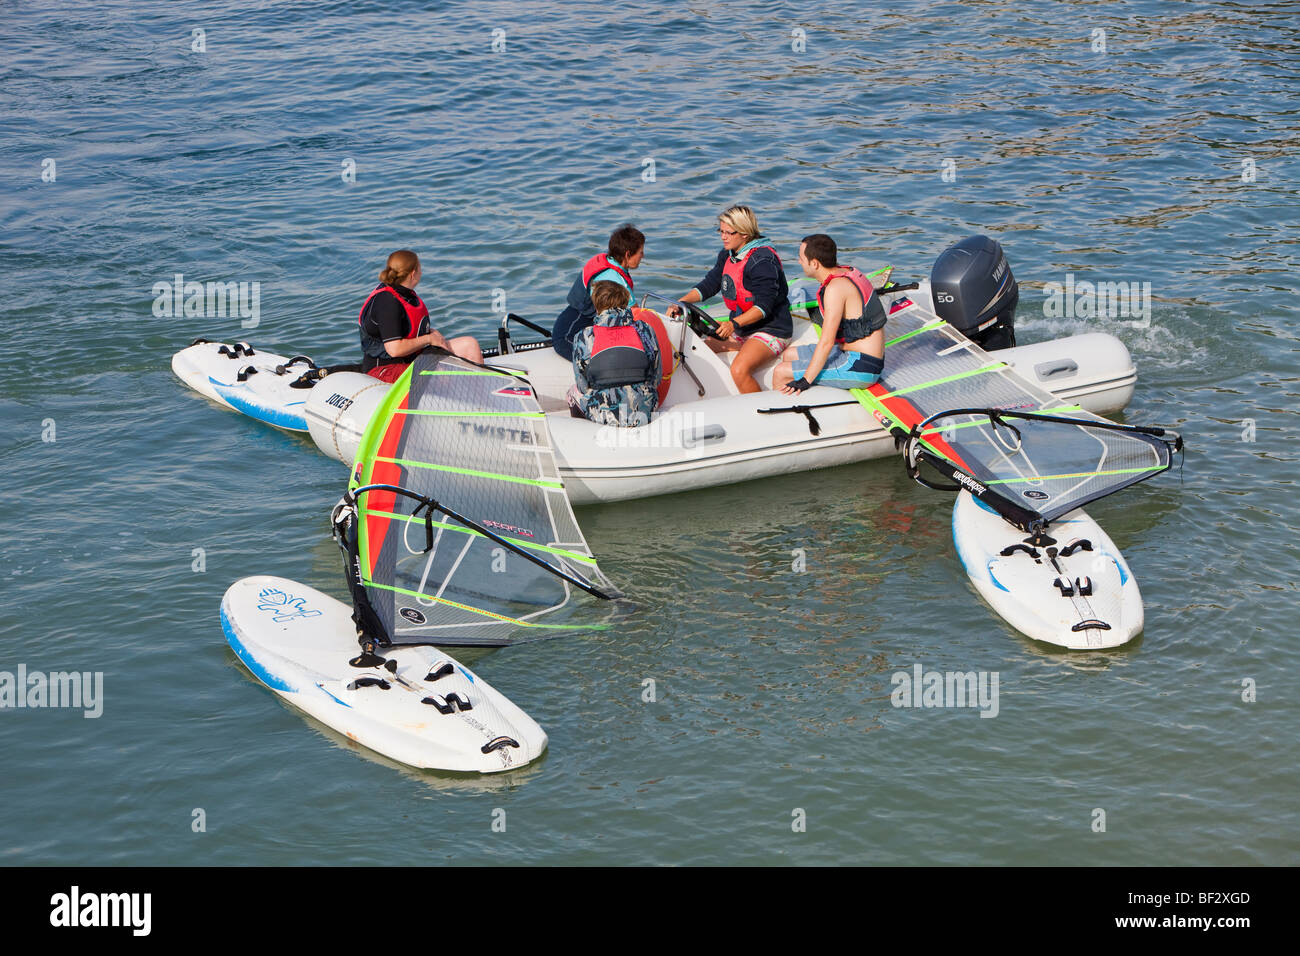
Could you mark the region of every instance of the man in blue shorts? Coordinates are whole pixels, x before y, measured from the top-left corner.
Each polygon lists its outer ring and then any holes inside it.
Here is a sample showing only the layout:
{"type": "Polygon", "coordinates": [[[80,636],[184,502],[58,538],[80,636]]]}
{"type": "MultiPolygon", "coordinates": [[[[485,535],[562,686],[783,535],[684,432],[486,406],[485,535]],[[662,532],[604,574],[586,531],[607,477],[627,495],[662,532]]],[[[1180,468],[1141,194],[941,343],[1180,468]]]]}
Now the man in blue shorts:
{"type": "Polygon", "coordinates": [[[805,274],[821,283],[816,296],[822,317],[821,335],[817,344],[787,348],[782,355],[782,362],[774,372],[773,386],[787,394],[797,394],[816,384],[844,389],[863,388],[878,381],[883,370],[885,311],[870,279],[856,268],[838,265],[836,243],[829,235],[815,234],[803,238],[799,252],[799,260],[805,274]]]}

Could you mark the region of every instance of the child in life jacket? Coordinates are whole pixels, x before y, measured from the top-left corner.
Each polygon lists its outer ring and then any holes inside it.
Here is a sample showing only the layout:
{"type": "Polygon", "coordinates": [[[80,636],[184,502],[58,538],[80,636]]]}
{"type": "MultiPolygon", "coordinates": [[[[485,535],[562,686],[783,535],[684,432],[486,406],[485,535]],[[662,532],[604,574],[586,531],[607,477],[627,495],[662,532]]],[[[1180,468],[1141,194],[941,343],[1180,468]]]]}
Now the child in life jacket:
{"type": "Polygon", "coordinates": [[[591,286],[591,298],[596,310],[595,325],[580,331],[574,338],[573,361],[575,385],[567,395],[574,417],[584,417],[599,424],[632,427],[648,424],[658,406],[658,385],[661,373],[661,358],[656,334],[647,323],[632,316],[629,290],[616,282],[598,281],[591,286]]]}

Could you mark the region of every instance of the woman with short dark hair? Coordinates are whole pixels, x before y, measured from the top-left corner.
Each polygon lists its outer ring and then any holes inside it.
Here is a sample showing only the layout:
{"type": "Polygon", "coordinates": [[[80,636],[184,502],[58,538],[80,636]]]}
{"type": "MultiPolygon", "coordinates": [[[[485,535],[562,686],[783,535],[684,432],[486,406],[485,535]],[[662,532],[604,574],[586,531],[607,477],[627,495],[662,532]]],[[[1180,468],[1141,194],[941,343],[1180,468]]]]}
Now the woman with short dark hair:
{"type": "Polygon", "coordinates": [[[612,281],[625,287],[631,297],[633,282],[630,272],[640,265],[644,255],[645,237],[634,225],[624,224],[611,234],[605,253],[598,254],[588,259],[568,294],[566,307],[556,319],[552,332],[552,346],[557,353],[570,361],[573,356],[573,343],[580,331],[593,325],[597,311],[593,306],[590,293],[592,285],[599,281],[612,281]]]}

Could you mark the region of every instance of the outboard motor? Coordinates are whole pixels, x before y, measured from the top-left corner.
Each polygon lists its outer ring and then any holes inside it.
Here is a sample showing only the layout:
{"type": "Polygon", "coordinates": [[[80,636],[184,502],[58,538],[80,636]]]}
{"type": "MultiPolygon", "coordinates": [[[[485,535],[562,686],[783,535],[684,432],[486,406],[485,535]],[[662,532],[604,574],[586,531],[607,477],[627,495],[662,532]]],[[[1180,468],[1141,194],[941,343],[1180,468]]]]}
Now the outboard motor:
{"type": "Polygon", "coordinates": [[[986,236],[979,235],[966,238],[948,247],[935,262],[930,278],[932,295],[938,315],[985,350],[991,351],[1015,346],[1014,317],[1018,299],[1018,287],[999,242],[986,236]]]}

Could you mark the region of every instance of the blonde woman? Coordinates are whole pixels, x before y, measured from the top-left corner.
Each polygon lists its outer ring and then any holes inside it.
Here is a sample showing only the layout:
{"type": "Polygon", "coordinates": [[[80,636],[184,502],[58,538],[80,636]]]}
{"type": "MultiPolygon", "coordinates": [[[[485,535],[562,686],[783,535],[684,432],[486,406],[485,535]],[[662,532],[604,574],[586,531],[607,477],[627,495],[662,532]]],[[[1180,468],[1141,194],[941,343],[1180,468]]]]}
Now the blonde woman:
{"type": "Polygon", "coordinates": [[[420,351],[430,346],[441,348],[481,365],[482,353],[476,340],[468,335],[449,340],[429,327],[429,311],[414,290],[422,277],[418,256],[410,250],[399,250],[391,253],[379,277],[379,284],[364,302],[359,317],[360,338],[363,354],[362,371],[385,382],[394,382],[420,351]]]}
{"type": "MultiPolygon", "coordinates": [[[[793,324],[788,301],[788,287],[779,256],[769,241],[761,236],[753,209],[744,205],[734,205],[720,213],[718,227],[723,246],[713,267],[700,283],[680,298],[687,303],[700,302],[721,293],[731,317],[718,328],[719,340],[705,339],[714,352],[736,352],[731,364],[731,377],[742,394],[761,390],[753,374],[783,354],[793,336],[793,324]]],[[[668,311],[674,316],[682,311],[674,306],[668,311]]]]}

